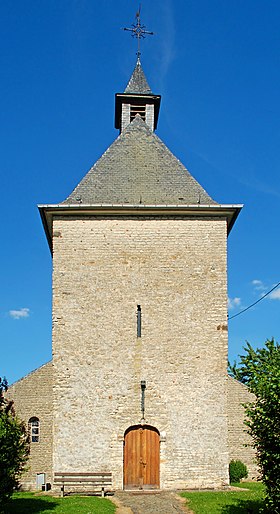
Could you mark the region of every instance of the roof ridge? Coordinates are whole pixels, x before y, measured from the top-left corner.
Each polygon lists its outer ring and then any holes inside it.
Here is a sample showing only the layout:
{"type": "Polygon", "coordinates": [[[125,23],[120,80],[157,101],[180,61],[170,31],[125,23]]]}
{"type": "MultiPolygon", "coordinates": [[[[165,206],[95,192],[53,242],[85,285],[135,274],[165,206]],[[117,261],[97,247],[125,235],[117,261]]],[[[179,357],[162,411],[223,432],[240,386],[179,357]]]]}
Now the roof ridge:
{"type": "Polygon", "coordinates": [[[9,385],[8,386],[8,393],[10,388],[17,384],[17,383],[22,381],[29,377],[44,367],[45,367],[48,365],[53,363],[53,360],[51,359],[32,370],[28,372],[22,377],[16,380],[9,385]]]}

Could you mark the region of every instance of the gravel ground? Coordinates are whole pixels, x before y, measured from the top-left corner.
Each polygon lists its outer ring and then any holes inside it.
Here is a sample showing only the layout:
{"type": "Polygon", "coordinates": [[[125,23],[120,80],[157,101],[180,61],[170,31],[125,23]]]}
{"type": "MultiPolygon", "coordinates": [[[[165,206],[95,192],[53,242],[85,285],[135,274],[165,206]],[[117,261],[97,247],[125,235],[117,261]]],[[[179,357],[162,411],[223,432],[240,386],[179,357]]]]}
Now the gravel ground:
{"type": "Polygon", "coordinates": [[[127,492],[121,491],[116,493],[114,497],[116,501],[115,502],[118,507],[117,514],[186,514],[187,512],[192,513],[188,510],[184,506],[185,501],[179,497],[176,493],[172,492],[136,492],[127,492]]]}

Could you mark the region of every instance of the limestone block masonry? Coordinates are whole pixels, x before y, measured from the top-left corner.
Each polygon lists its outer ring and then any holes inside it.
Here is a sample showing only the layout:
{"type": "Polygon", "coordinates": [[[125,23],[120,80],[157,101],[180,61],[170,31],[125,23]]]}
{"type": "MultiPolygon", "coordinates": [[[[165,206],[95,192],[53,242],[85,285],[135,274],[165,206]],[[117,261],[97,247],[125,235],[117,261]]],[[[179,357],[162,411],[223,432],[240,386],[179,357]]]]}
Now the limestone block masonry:
{"type": "Polygon", "coordinates": [[[53,415],[52,393],[53,389],[53,383],[52,362],[49,362],[10,386],[8,390],[8,397],[14,401],[14,406],[16,414],[20,419],[24,421],[27,427],[30,418],[35,417],[39,418],[39,442],[30,442],[30,455],[26,470],[22,477],[23,489],[29,489],[34,490],[36,487],[36,479],[37,473],[46,473],[46,482],[52,483],[52,437],[53,415]]]}
{"type": "Polygon", "coordinates": [[[122,128],[121,126],[122,132],[130,123],[130,104],[125,104],[125,102],[122,106],[122,118],[121,116],[122,124],[122,128]]]}
{"type": "Polygon", "coordinates": [[[229,451],[229,460],[241,460],[248,468],[248,475],[250,479],[256,479],[259,475],[256,459],[255,451],[250,445],[252,442],[251,438],[248,434],[244,423],[245,415],[244,404],[254,401],[255,397],[248,389],[245,385],[230,377],[228,377],[228,429],[229,451]]]}
{"type": "Polygon", "coordinates": [[[145,119],[146,123],[152,131],[154,128],[154,105],[152,104],[146,104],[146,117],[145,119]]]}
{"type": "Polygon", "coordinates": [[[169,217],[155,218],[81,216],[64,218],[58,216],[54,218],[53,265],[53,348],[54,384],[54,471],[112,471],[114,488],[122,488],[123,466],[123,438],[127,428],[140,422],[141,417],[140,394],[140,380],[146,380],[145,421],[158,429],[162,435],[160,453],[160,488],[215,487],[228,483],[227,393],[227,315],[226,250],[227,228],[225,219],[169,217]],[[141,337],[137,337],[137,305],[141,305],[142,329],[141,337]]]}

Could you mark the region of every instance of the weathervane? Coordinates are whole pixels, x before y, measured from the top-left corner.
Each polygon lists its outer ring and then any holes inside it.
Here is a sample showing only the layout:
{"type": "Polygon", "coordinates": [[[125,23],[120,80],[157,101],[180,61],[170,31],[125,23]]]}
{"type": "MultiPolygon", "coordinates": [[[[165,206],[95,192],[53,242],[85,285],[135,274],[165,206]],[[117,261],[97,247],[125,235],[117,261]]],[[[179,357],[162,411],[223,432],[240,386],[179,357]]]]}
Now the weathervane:
{"type": "Polygon", "coordinates": [[[140,49],[140,40],[145,38],[146,35],[154,35],[154,33],[146,30],[146,26],[142,24],[141,23],[140,19],[141,3],[136,14],[136,23],[132,24],[130,28],[124,28],[123,30],[132,32],[131,33],[132,37],[136,37],[138,42],[137,51],[137,58],[139,59],[141,54],[140,49]]]}

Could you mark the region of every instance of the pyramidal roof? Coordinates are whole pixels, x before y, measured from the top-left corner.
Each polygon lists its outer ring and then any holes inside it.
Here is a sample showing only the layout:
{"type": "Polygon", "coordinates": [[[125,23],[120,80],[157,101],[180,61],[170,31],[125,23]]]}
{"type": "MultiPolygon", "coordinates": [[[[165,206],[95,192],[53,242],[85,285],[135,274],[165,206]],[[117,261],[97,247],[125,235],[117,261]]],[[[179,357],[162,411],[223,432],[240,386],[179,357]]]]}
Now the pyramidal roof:
{"type": "Polygon", "coordinates": [[[62,202],[58,204],[38,205],[39,209],[51,251],[52,251],[53,225],[54,216],[60,215],[67,216],[101,215],[158,216],[172,216],[176,215],[199,218],[208,217],[212,218],[226,219],[229,233],[243,205],[225,205],[215,202],[176,157],[171,152],[154,132],[151,128],[156,128],[160,100],[160,96],[153,95],[138,59],[134,70],[124,93],[116,95],[116,106],[118,122],[115,126],[120,129],[119,117],[122,113],[123,106],[129,106],[146,105],[147,117],[151,115],[151,108],[148,113],[147,107],[154,108],[155,122],[148,125],[141,109],[128,119],[128,124],[124,126],[119,136],[111,145],[88,172],[68,197],[62,202]]]}
{"type": "Polygon", "coordinates": [[[181,162],[176,158],[159,138],[149,128],[138,114],[135,118],[112,144],[85,176],[69,196],[62,204],[111,205],[138,205],[142,204],[151,205],[218,205],[191,175],[181,162]]]}
{"type": "Polygon", "coordinates": [[[131,77],[124,92],[124,93],[129,94],[141,94],[143,95],[152,94],[152,92],[150,88],[146,78],[139,58],[138,57],[136,65],[134,69],[131,77]]]}

